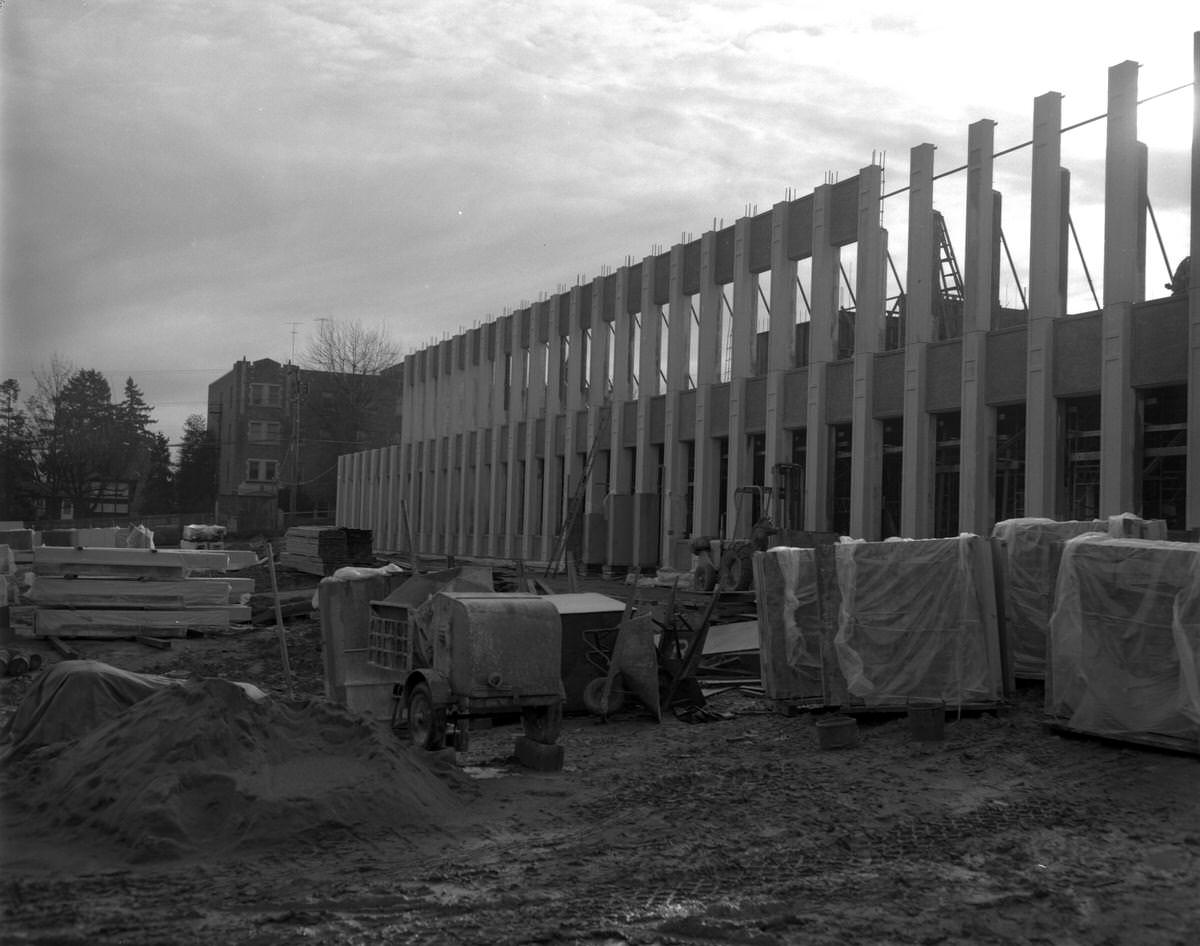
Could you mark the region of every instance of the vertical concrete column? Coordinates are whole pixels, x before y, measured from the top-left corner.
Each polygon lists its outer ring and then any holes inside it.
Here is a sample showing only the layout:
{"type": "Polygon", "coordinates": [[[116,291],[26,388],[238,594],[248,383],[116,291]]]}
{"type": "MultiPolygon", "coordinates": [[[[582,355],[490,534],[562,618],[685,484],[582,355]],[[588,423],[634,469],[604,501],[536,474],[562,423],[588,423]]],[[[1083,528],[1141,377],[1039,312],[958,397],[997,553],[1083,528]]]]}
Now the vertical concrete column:
{"type": "Polygon", "coordinates": [[[695,402],[695,460],[693,520],[697,536],[715,535],[718,528],[718,500],[719,476],[717,447],[713,436],[712,401],[712,388],[720,379],[720,333],[722,297],[720,285],[715,282],[716,232],[708,231],[701,238],[700,284],[698,314],[698,357],[695,402]]]}
{"type": "Polygon", "coordinates": [[[611,477],[607,514],[608,524],[606,563],[610,565],[629,565],[632,558],[632,507],[624,497],[631,492],[634,485],[634,471],[625,447],[627,435],[624,405],[634,397],[632,373],[632,334],[633,320],[628,304],[629,266],[623,266],[617,272],[615,301],[614,365],[612,411],[610,419],[611,449],[611,477]]]}
{"type": "Polygon", "coordinates": [[[407,413],[401,429],[401,441],[404,448],[405,465],[404,469],[405,481],[402,486],[402,515],[407,515],[410,530],[415,532],[417,525],[413,519],[415,504],[416,485],[418,481],[417,456],[422,426],[421,394],[418,389],[419,372],[418,368],[419,352],[406,356],[404,369],[407,413]]]}
{"type": "Polygon", "coordinates": [[[609,471],[603,456],[610,453],[612,445],[611,430],[604,437],[604,414],[611,406],[606,377],[610,346],[610,324],[605,316],[603,287],[606,277],[597,277],[592,284],[592,322],[591,345],[589,353],[589,387],[587,395],[588,420],[587,435],[589,449],[595,449],[597,454],[586,489],[583,554],[585,563],[594,564],[602,561],[607,544],[604,499],[609,488],[609,471]]]}
{"type": "Polygon", "coordinates": [[[986,372],[987,334],[990,329],[996,288],[993,261],[995,249],[995,206],[993,190],[994,121],[984,119],[973,123],[969,128],[964,276],[964,330],[962,343],[961,428],[959,516],[960,530],[989,535],[994,516],[993,483],[994,423],[986,405],[986,372]]]}
{"type": "Polygon", "coordinates": [[[395,552],[397,548],[396,541],[396,518],[395,514],[397,495],[398,448],[393,445],[384,448],[385,455],[380,497],[379,525],[373,536],[374,549],[381,551],[395,552]]]}
{"type": "Polygon", "coordinates": [[[662,511],[657,486],[657,462],[656,451],[651,441],[651,416],[654,399],[660,390],[661,340],[660,326],[662,315],[660,307],[655,301],[656,256],[646,256],[642,264],[640,311],[641,334],[638,375],[636,429],[637,456],[634,474],[634,565],[638,567],[658,566],[658,546],[661,533],[662,511]]]}
{"type": "Polygon", "coordinates": [[[1137,63],[1128,60],[1109,69],[1105,172],[1105,235],[1102,334],[1100,515],[1104,516],[1140,510],[1134,494],[1136,453],[1135,420],[1136,407],[1131,375],[1132,351],[1132,304],[1144,300],[1144,238],[1145,200],[1144,150],[1137,143],[1137,63]]]}
{"type": "Polygon", "coordinates": [[[584,404],[582,386],[589,354],[585,351],[583,317],[583,287],[576,285],[569,292],[568,327],[569,353],[566,374],[565,400],[562,406],[564,430],[563,445],[562,478],[558,477],[558,466],[553,456],[548,451],[547,462],[548,489],[546,493],[547,507],[544,520],[552,551],[555,538],[571,511],[571,503],[584,468],[579,454],[586,454],[590,444],[585,431],[582,438],[577,429],[577,417],[584,404]]]}
{"type": "Polygon", "coordinates": [[[1200,273],[1200,31],[1193,33],[1193,125],[1191,155],[1190,254],[1190,286],[1188,296],[1188,379],[1188,394],[1187,421],[1189,432],[1187,443],[1187,467],[1190,482],[1186,497],[1186,528],[1193,530],[1200,529],[1200,486],[1195,485],[1200,478],[1200,287],[1196,284],[1200,273]]]}
{"type": "Polygon", "coordinates": [[[734,236],[731,375],[729,386],[728,453],[728,474],[726,503],[727,515],[725,538],[750,534],[752,523],[748,520],[752,510],[747,502],[741,512],[741,522],[737,518],[736,489],[749,484],[752,470],[747,431],[747,382],[753,372],[757,314],[758,275],[750,271],[751,220],[747,216],[735,221],[734,236]]]}
{"type": "Polygon", "coordinates": [[[882,487],[882,459],[881,426],[874,416],[875,363],[877,353],[881,351],[886,290],[886,233],[880,225],[882,186],[882,168],[872,164],[859,172],[856,283],[855,345],[852,413],[851,534],[874,542],[881,537],[882,487]]]}
{"type": "Polygon", "coordinates": [[[560,366],[562,341],[555,329],[557,295],[546,304],[531,306],[530,342],[530,370],[525,415],[526,421],[524,519],[521,525],[522,545],[522,559],[544,559],[543,538],[547,528],[544,514],[545,496],[538,493],[537,472],[537,455],[540,447],[547,464],[554,445],[554,419],[558,411],[560,366]],[[544,420],[543,442],[538,444],[536,425],[539,418],[544,420]]]}
{"type": "Polygon", "coordinates": [[[679,421],[679,396],[685,390],[688,365],[688,327],[690,320],[689,302],[683,290],[684,244],[677,244],[670,250],[670,264],[667,343],[667,372],[664,411],[664,436],[663,507],[660,524],[663,560],[660,564],[673,565],[674,545],[683,538],[686,519],[686,468],[679,421]]]}
{"type": "Polygon", "coordinates": [[[1066,312],[1069,186],[1069,175],[1061,166],[1061,94],[1049,91],[1034,100],[1030,243],[1029,306],[1026,403],[1026,474],[1025,515],[1054,518],[1057,514],[1062,468],[1057,432],[1057,403],[1054,393],[1054,323],[1066,312]]]}
{"type": "MultiPolygon", "coordinates": [[[[524,459],[524,443],[521,437],[523,425],[527,418],[524,412],[525,393],[522,387],[523,359],[524,350],[520,342],[520,314],[516,313],[508,321],[512,359],[512,379],[507,420],[507,453],[508,475],[504,485],[505,519],[506,526],[502,538],[502,556],[510,558],[523,557],[523,551],[517,539],[523,534],[523,525],[517,513],[520,507],[522,479],[520,475],[520,466],[524,459]]],[[[527,426],[524,431],[526,437],[532,436],[527,426]]]]}
{"type": "Polygon", "coordinates": [[[569,317],[566,325],[560,325],[559,312],[562,297],[557,295],[551,299],[548,325],[549,341],[545,399],[545,426],[543,446],[543,491],[539,498],[541,526],[534,555],[541,559],[547,558],[562,517],[561,483],[556,481],[558,439],[556,432],[560,423],[564,423],[564,444],[570,435],[569,413],[564,417],[567,402],[563,390],[570,371],[563,361],[576,355],[570,343],[571,338],[569,317]]]}
{"type": "Polygon", "coordinates": [[[832,185],[823,184],[814,191],[811,319],[807,401],[805,522],[815,531],[827,531],[831,526],[830,489],[831,463],[831,439],[827,425],[827,403],[828,397],[827,366],[835,357],[838,308],[838,285],[840,250],[830,239],[832,185]]]}
{"type": "Polygon", "coordinates": [[[797,293],[797,262],[788,258],[787,245],[791,203],[785,200],[775,204],[772,210],[771,281],[766,388],[766,466],[769,483],[773,467],[790,456],[789,446],[784,439],[784,377],[795,361],[795,313],[797,293]]]}
{"type": "Polygon", "coordinates": [[[911,149],[910,166],[908,231],[908,258],[906,275],[904,396],[902,468],[903,496],[901,515],[901,534],[911,538],[927,538],[933,534],[933,503],[932,499],[934,438],[931,418],[927,409],[927,348],[933,337],[933,272],[936,249],[933,216],[933,180],[935,145],[924,143],[911,149]]]}

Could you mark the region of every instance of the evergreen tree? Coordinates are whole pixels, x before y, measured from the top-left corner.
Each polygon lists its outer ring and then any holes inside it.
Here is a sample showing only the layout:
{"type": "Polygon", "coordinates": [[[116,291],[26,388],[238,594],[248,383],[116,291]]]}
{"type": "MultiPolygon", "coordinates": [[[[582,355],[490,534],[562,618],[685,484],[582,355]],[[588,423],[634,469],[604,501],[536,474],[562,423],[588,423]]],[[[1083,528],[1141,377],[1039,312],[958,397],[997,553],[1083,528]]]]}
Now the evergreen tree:
{"type": "MultiPolygon", "coordinates": [[[[120,482],[127,470],[127,453],[120,434],[117,412],[111,401],[111,388],[101,372],[84,368],[68,376],[58,388],[45,391],[38,401],[36,414],[38,467],[42,490],[48,499],[69,501],[76,517],[84,517],[92,513],[100,496],[115,483],[120,482]]],[[[56,510],[52,508],[47,511],[53,519],[56,510]]]]}
{"type": "Polygon", "coordinates": [[[216,484],[218,455],[216,444],[207,431],[205,418],[197,413],[188,417],[185,423],[176,478],[177,505],[180,511],[187,512],[207,511],[213,508],[216,497],[216,484]]]}
{"type": "Polygon", "coordinates": [[[36,514],[35,499],[37,495],[36,467],[34,461],[34,436],[28,417],[18,406],[20,387],[17,381],[9,379],[0,384],[0,519],[22,521],[34,518],[36,514]]]}
{"type": "Polygon", "coordinates": [[[167,437],[158,431],[149,434],[146,442],[144,471],[137,490],[138,510],[143,514],[161,514],[175,511],[175,478],[169,444],[167,437]]]}

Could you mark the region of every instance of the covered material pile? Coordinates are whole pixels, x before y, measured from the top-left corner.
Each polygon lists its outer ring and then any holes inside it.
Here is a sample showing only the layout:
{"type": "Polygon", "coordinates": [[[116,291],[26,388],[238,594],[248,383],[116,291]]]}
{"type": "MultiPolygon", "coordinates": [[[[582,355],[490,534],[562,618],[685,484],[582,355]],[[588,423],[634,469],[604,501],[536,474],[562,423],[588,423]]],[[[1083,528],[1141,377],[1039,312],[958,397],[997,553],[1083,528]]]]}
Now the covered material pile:
{"type": "Polygon", "coordinates": [[[1071,540],[1064,546],[1050,631],[1046,696],[1047,714],[1070,728],[1093,734],[1200,752],[1200,544],[1113,538],[1089,533],[1071,540]]]}
{"type": "Polygon", "coordinates": [[[372,531],[335,527],[292,527],[285,533],[283,550],[280,557],[281,564],[292,569],[324,577],[332,574],[339,568],[350,566],[368,566],[374,564],[372,531]]]}
{"type": "Polygon", "coordinates": [[[903,708],[909,700],[942,700],[951,706],[989,706],[1005,700],[1008,689],[996,603],[990,543],[981,537],[963,534],[957,538],[883,542],[845,542],[832,548],[834,575],[821,561],[822,549],[775,548],[756,556],[764,683],[768,697],[828,705],[888,709],[903,708]]]}
{"type": "Polygon", "coordinates": [[[109,838],[134,859],[173,858],[195,852],[217,853],[235,849],[252,850],[333,830],[406,835],[440,825],[461,804],[451,788],[407,750],[400,749],[387,731],[327,703],[290,704],[265,698],[253,688],[217,679],[162,689],[61,750],[29,757],[7,787],[46,836],[69,842],[81,836],[109,838]]]}
{"type": "Polygon", "coordinates": [[[1046,644],[1063,544],[1070,539],[1086,533],[1103,533],[1115,538],[1165,539],[1165,524],[1160,520],[1144,520],[1126,513],[1103,520],[1056,521],[1046,518],[1017,518],[996,523],[991,536],[999,548],[999,559],[1005,576],[1002,602],[1007,633],[1011,644],[1015,677],[1042,680],[1046,672],[1046,644]]]}
{"type": "Polygon", "coordinates": [[[1097,520],[1076,521],[1057,521],[1045,518],[1018,518],[996,523],[992,535],[998,545],[1005,578],[1003,604],[1006,629],[1011,644],[1015,676],[1028,679],[1043,679],[1046,671],[1046,639],[1054,601],[1054,592],[1063,545],[1068,540],[1084,533],[1107,531],[1107,523],[1097,520]]]}

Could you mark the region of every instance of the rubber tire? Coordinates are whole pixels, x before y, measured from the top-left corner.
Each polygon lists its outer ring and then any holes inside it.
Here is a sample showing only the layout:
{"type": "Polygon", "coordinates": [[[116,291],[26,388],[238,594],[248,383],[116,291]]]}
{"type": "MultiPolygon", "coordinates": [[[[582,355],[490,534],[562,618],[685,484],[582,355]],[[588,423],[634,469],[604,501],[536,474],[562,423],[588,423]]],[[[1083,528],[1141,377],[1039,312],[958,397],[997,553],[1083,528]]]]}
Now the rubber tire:
{"type": "Polygon", "coordinates": [[[546,745],[555,745],[561,732],[563,716],[563,702],[559,700],[547,705],[522,707],[522,723],[525,736],[532,741],[546,745]]]}
{"type": "MultiPolygon", "coordinates": [[[[603,716],[602,698],[606,677],[598,677],[589,682],[585,687],[582,694],[582,700],[587,711],[591,714],[597,716],[603,716]]],[[[609,697],[607,714],[613,714],[622,709],[625,703],[625,692],[618,682],[614,682],[609,697]]]]}
{"type": "Polygon", "coordinates": [[[435,750],[443,748],[445,744],[447,726],[445,709],[435,707],[429,685],[425,683],[417,683],[407,696],[407,717],[409,737],[415,746],[429,750],[435,750]]]}

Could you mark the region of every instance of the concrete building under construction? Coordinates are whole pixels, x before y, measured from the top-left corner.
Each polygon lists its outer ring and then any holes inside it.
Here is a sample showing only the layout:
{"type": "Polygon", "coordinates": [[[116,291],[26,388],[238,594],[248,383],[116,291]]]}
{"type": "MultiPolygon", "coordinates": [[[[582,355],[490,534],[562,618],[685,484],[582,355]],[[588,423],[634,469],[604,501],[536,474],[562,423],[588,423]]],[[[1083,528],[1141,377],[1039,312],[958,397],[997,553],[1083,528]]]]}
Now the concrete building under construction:
{"type": "MultiPolygon", "coordinates": [[[[966,166],[935,174],[935,145],[912,147],[907,183],[885,194],[883,169],[877,164],[593,279],[407,356],[405,367],[401,443],[340,458],[337,524],[374,530],[376,550],[418,552],[547,562],[571,545],[581,563],[615,568],[685,567],[693,538],[744,535],[766,493],[745,486],[772,487],[775,517],[789,527],[872,539],[988,533],[995,521],[1020,516],[1084,519],[1127,512],[1164,520],[1177,538],[1200,531],[1200,436],[1200,346],[1200,291],[1189,289],[1185,260],[1170,287],[1146,295],[1148,238],[1147,149],[1138,139],[1138,65],[1127,61],[1110,68],[1104,132],[1102,289],[1090,311],[1068,312],[1067,271],[1073,236],[1069,171],[1062,163],[1062,95],[1051,92],[1034,99],[1027,163],[1028,219],[1028,270],[1019,305],[1000,305],[998,286],[1009,251],[1002,231],[1002,194],[994,188],[994,122],[969,125],[966,166]],[[958,171],[965,186],[958,253],[934,202],[934,181],[958,171]],[[905,201],[906,233],[888,233],[880,223],[883,201],[905,201]],[[904,239],[905,273],[899,272],[888,250],[904,239]]],[[[1200,96],[1193,80],[1188,238],[1191,259],[1200,246],[1200,96]]],[[[1199,33],[1191,73],[1200,80],[1199,33]]]]}

